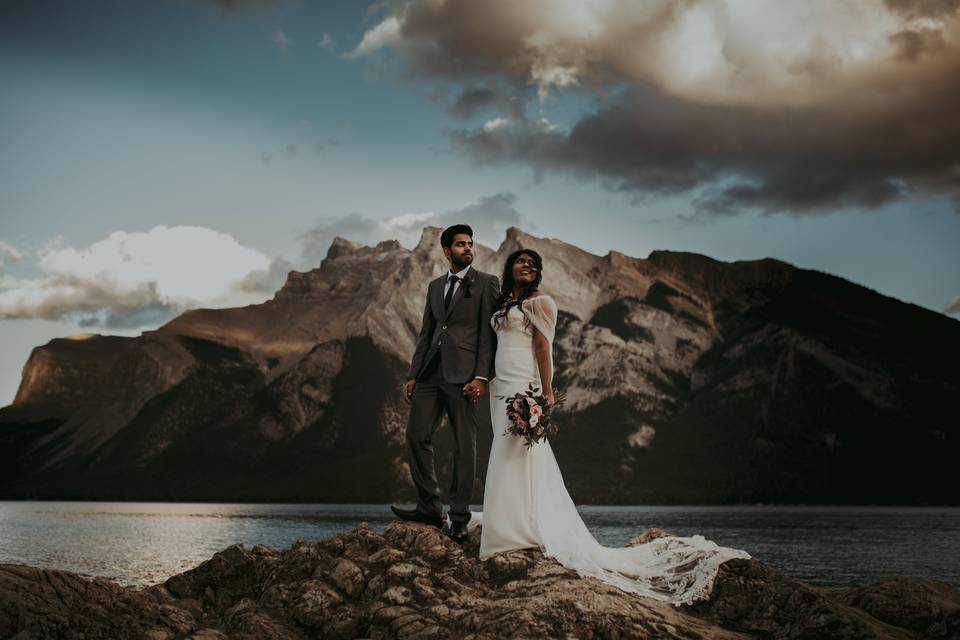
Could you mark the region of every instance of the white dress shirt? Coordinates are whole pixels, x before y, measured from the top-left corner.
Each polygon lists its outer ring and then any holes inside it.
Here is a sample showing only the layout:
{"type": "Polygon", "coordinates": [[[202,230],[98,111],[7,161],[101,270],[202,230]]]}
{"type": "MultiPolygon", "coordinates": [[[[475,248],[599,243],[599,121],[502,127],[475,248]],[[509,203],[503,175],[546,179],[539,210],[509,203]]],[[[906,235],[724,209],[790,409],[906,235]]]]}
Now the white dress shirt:
{"type": "MultiPolygon", "coordinates": [[[[460,279],[453,284],[454,288],[453,293],[451,296],[456,294],[457,289],[463,280],[471,266],[470,264],[467,267],[455,274],[449,271],[448,270],[447,279],[444,288],[444,299],[452,282],[450,276],[455,275],[460,279]]],[[[476,376],[477,379],[487,382],[488,380],[486,377],[476,376]]]]}
{"type": "Polygon", "coordinates": [[[454,285],[454,295],[459,287],[471,265],[469,265],[459,272],[455,274],[448,271],[447,278],[444,289],[444,298],[445,298],[451,284],[450,275],[456,275],[459,279],[454,285]]]}

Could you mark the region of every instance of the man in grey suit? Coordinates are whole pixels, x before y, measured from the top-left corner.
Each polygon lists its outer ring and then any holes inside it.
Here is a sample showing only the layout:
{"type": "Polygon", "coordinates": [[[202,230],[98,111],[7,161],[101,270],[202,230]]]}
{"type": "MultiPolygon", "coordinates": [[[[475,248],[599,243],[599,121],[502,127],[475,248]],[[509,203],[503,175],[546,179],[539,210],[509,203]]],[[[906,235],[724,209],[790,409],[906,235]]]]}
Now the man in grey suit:
{"type": "Polygon", "coordinates": [[[406,433],[407,450],[412,477],[418,493],[418,503],[413,510],[390,505],[393,512],[401,518],[427,523],[442,528],[443,516],[439,485],[435,468],[432,439],[445,411],[449,419],[453,440],[453,467],[450,488],[450,537],[457,541],[465,540],[470,516],[469,506],[475,478],[477,433],[479,421],[479,403],[492,377],[496,337],[490,322],[499,293],[498,277],[471,268],[474,255],[471,228],[463,223],[446,228],[441,235],[441,246],[450,266],[449,272],[429,283],[421,328],[404,388],[404,397],[411,407],[406,433]]]}

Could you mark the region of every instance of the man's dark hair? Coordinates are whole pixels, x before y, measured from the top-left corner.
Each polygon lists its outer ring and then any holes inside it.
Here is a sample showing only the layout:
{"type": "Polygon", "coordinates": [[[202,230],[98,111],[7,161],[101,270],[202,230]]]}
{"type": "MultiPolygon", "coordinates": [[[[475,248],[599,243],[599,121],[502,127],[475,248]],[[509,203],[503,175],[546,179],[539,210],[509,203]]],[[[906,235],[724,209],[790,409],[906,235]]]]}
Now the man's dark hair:
{"type": "Polygon", "coordinates": [[[473,234],[472,228],[468,225],[464,224],[455,224],[445,229],[442,233],[440,238],[441,246],[448,248],[452,246],[453,238],[458,234],[468,234],[472,240],[473,234]]]}

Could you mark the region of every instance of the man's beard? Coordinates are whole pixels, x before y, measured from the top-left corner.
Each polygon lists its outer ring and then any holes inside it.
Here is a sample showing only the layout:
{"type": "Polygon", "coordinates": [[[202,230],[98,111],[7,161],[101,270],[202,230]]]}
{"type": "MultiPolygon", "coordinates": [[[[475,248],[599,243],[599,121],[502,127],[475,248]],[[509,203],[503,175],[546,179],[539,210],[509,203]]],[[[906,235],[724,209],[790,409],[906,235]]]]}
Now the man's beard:
{"type": "Polygon", "coordinates": [[[472,264],[473,257],[471,257],[465,261],[461,262],[464,258],[459,259],[454,257],[451,258],[452,266],[454,267],[454,271],[459,271],[463,269],[472,264]]]}

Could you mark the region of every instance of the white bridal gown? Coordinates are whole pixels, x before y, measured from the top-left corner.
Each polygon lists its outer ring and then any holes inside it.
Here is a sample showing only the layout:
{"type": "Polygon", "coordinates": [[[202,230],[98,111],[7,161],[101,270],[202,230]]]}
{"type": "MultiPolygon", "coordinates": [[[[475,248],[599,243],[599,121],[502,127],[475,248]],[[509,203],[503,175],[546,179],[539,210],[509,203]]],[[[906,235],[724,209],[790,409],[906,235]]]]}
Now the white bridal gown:
{"type": "Polygon", "coordinates": [[[503,434],[508,422],[504,402],[496,397],[527,390],[530,383],[542,389],[539,372],[533,351],[533,330],[524,326],[523,312],[547,338],[552,348],[557,318],[557,305],[549,295],[541,295],[524,301],[524,312],[513,306],[498,327],[493,322],[497,335],[495,374],[489,393],[493,426],[493,441],[487,469],[483,513],[475,513],[471,527],[482,525],[479,558],[483,560],[500,551],[534,547],[585,577],[592,576],[626,591],[680,605],[709,597],[720,563],[732,558],[750,558],[745,551],[721,547],[701,536],[659,538],[638,546],[616,548],[600,545],[584,524],[566,488],[549,441],[545,440],[528,449],[520,437],[503,434]]]}

